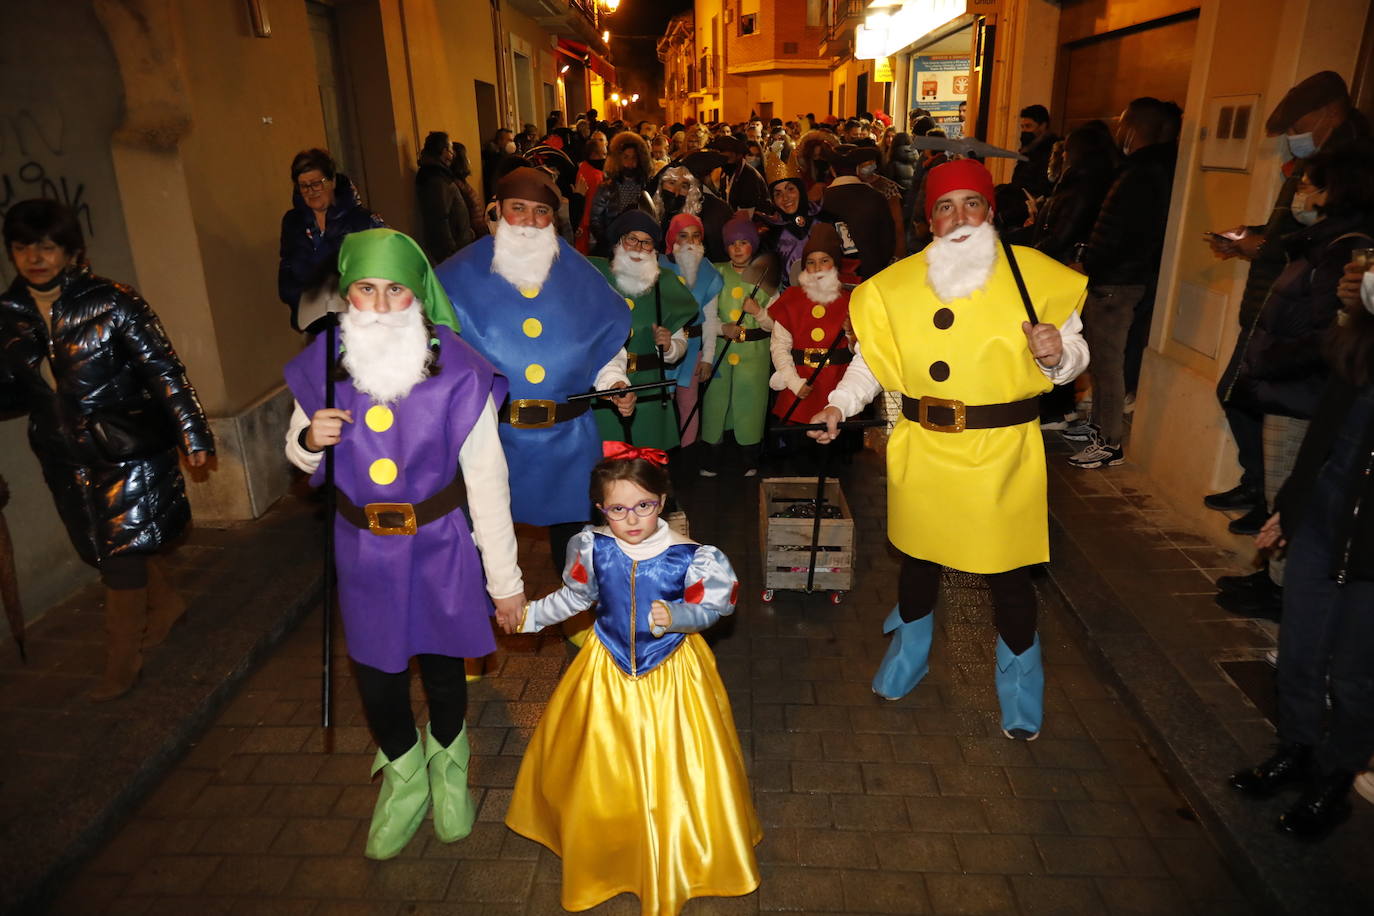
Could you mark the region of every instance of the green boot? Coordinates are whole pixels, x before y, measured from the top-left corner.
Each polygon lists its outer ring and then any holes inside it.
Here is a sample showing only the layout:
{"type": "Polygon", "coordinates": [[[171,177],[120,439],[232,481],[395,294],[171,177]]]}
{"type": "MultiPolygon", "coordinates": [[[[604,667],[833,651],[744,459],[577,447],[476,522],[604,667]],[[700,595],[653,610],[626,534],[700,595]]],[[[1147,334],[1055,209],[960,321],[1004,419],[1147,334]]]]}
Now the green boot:
{"type": "Polygon", "coordinates": [[[471,754],[465,723],[459,734],[447,748],[440,745],[426,725],[426,758],[431,792],[434,804],[434,826],[436,835],[441,842],[450,843],[465,837],[470,833],[477,813],[467,785],[468,766],[471,754]]]}
{"type": "Polygon", "coordinates": [[[430,805],[429,782],[420,774],[424,767],[424,754],[418,731],[415,744],[396,760],[389,760],[383,751],[378,750],[371,771],[374,777],[379,770],[383,770],[383,782],[369,829],[365,854],[368,858],[382,860],[393,858],[401,852],[419,828],[430,805]]]}

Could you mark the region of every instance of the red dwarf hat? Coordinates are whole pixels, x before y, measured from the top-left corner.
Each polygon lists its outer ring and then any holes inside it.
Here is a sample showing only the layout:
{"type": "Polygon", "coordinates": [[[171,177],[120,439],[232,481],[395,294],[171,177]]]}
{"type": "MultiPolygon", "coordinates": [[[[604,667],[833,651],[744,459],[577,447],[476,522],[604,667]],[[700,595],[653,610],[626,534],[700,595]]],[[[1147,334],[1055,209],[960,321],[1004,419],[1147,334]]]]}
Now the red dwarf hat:
{"type": "Polygon", "coordinates": [[[965,158],[952,160],[936,167],[929,172],[926,179],[926,215],[929,220],[937,201],[948,193],[958,190],[970,190],[982,195],[991,209],[994,202],[994,185],[992,177],[985,166],[975,160],[965,158]]]}
{"type": "Polygon", "coordinates": [[[671,219],[667,232],[665,245],[668,253],[672,251],[675,246],[678,235],[687,227],[694,226],[702,232],[704,244],[704,226],[700,218],[695,215],[687,213],[679,213],[671,219]]]}

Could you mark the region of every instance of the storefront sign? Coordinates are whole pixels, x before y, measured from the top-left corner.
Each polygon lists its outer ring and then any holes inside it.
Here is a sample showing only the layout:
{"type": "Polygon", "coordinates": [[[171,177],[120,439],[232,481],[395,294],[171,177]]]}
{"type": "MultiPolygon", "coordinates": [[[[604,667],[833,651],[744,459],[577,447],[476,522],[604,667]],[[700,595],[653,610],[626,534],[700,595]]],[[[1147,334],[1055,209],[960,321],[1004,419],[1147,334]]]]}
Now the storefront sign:
{"type": "Polygon", "coordinates": [[[881,57],[876,60],[873,81],[876,83],[892,83],[894,80],[894,72],[891,58],[887,57],[881,57]]]}
{"type": "Polygon", "coordinates": [[[970,58],[966,55],[913,55],[911,59],[911,78],[910,99],[912,108],[923,108],[929,112],[950,138],[961,136],[963,125],[958,116],[958,105],[967,100],[970,84],[970,58]]]}
{"type": "Polygon", "coordinates": [[[869,13],[855,34],[855,59],[876,59],[894,54],[953,19],[973,10],[986,14],[986,4],[973,0],[908,0],[895,12],[889,12],[885,9],[869,13]]]}

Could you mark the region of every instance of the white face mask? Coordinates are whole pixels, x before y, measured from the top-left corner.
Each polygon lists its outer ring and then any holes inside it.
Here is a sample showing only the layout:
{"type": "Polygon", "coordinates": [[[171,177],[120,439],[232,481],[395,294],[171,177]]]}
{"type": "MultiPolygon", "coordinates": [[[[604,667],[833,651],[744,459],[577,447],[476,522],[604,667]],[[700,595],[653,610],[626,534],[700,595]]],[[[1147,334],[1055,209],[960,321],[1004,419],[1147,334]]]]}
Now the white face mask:
{"type": "Polygon", "coordinates": [[[872,163],[867,163],[858,167],[857,172],[858,176],[862,178],[868,178],[873,176],[877,170],[876,164],[872,163]]]}
{"type": "Polygon", "coordinates": [[[1317,148],[1311,132],[1285,136],[1289,150],[1293,157],[1300,159],[1307,159],[1316,153],[1317,148]]]}
{"type": "Polygon", "coordinates": [[[1374,315],[1374,271],[1368,271],[1362,276],[1361,287],[1361,301],[1367,311],[1374,315]]]}
{"type": "Polygon", "coordinates": [[[1321,214],[1314,208],[1309,205],[1310,192],[1300,190],[1296,192],[1290,205],[1290,212],[1299,223],[1305,226],[1311,226],[1321,219],[1321,214]]]}

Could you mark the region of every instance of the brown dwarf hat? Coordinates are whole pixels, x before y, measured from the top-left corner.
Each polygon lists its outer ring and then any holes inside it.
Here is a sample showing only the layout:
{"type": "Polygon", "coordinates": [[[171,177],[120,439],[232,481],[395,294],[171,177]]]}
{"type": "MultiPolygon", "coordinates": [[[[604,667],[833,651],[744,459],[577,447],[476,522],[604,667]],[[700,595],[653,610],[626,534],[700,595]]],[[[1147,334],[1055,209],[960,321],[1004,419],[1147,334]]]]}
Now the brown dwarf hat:
{"type": "Polygon", "coordinates": [[[810,254],[816,252],[824,252],[830,256],[838,270],[842,259],[842,244],[837,232],[830,223],[818,221],[813,224],[803,249],[803,263],[810,254]]]}
{"type": "Polygon", "coordinates": [[[556,209],[561,205],[561,196],[551,177],[541,170],[530,167],[520,167],[503,176],[497,183],[495,195],[498,201],[513,198],[545,203],[556,209]]]}
{"type": "Polygon", "coordinates": [[[1303,116],[1331,102],[1341,102],[1349,106],[1350,100],[1348,88],[1344,79],[1336,72],[1327,70],[1313,74],[1291,88],[1277,105],[1265,124],[1265,129],[1269,136],[1276,136],[1285,132],[1303,116]]]}

